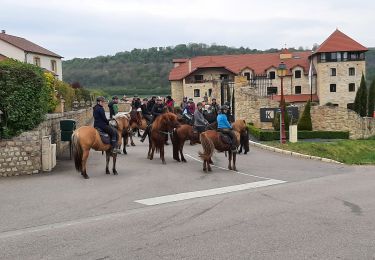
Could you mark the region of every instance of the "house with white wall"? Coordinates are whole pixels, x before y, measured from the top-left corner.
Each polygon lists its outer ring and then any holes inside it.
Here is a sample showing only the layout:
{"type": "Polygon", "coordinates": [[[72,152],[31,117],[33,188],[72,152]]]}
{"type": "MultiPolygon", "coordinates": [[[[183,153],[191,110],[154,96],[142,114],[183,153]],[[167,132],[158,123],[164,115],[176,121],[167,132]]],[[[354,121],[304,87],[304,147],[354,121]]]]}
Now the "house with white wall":
{"type": "Polygon", "coordinates": [[[7,34],[3,29],[0,34],[0,61],[7,58],[10,58],[18,60],[22,62],[33,64],[53,73],[58,80],[62,80],[62,59],[63,57],[36,44],[24,38],[19,37],[7,34]]]}

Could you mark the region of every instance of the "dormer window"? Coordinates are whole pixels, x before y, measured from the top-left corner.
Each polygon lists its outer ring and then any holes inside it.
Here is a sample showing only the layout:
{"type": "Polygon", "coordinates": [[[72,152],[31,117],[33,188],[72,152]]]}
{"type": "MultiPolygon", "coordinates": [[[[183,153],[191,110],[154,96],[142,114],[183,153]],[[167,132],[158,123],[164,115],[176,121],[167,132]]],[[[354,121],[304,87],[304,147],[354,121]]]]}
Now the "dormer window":
{"type": "Polygon", "coordinates": [[[294,74],[295,76],[295,78],[301,78],[301,70],[296,70],[294,74]]]}
{"type": "Polygon", "coordinates": [[[276,73],[275,75],[275,71],[270,71],[269,74],[269,78],[271,79],[275,79],[276,73]]]}

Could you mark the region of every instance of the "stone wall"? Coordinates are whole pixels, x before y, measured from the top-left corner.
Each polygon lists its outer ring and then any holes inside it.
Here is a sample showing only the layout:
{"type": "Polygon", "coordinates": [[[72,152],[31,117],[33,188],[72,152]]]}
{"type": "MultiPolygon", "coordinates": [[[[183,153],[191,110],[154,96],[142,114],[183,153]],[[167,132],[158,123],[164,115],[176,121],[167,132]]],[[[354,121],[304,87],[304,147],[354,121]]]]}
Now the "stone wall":
{"type": "Polygon", "coordinates": [[[350,139],[368,138],[369,137],[375,135],[375,118],[371,118],[367,117],[363,118],[353,111],[345,108],[340,107],[318,106],[312,106],[311,111],[311,116],[312,120],[313,130],[334,131],[349,131],[350,135],[350,139]]]}
{"type": "Polygon", "coordinates": [[[264,129],[272,129],[272,123],[266,122],[260,122],[260,108],[279,107],[279,102],[270,99],[266,97],[261,97],[256,94],[256,90],[254,88],[238,86],[236,83],[235,90],[235,115],[236,119],[243,119],[247,122],[252,122],[256,127],[264,129]]]}
{"type": "Polygon", "coordinates": [[[56,151],[57,157],[61,156],[69,147],[69,142],[60,142],[60,120],[67,119],[74,119],[77,123],[77,128],[84,125],[91,123],[92,119],[92,108],[88,108],[77,111],[73,111],[62,114],[48,114],[47,119],[36,128],[31,131],[25,132],[14,138],[5,140],[0,140],[0,176],[8,176],[32,174],[39,173],[42,168],[42,150],[42,136],[51,135],[51,142],[56,144],[56,151]]]}
{"type": "MultiPolygon", "coordinates": [[[[118,107],[119,108],[119,112],[129,112],[131,108],[131,103],[129,102],[121,102],[123,101],[119,102],[118,107]]],[[[103,106],[106,112],[109,112],[108,102],[105,102],[104,106],[103,106]]]]}

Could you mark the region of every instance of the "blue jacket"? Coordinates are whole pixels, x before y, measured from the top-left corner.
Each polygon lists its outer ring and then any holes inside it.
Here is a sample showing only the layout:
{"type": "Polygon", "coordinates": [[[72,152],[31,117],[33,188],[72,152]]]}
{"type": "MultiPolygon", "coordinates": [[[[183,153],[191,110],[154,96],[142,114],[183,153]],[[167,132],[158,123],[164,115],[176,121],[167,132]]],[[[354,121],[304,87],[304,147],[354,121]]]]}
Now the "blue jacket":
{"type": "Polygon", "coordinates": [[[217,116],[218,128],[219,129],[224,129],[222,128],[232,129],[232,127],[228,120],[226,115],[224,114],[220,114],[217,116]]]}
{"type": "Polygon", "coordinates": [[[94,127],[97,128],[104,129],[109,123],[108,119],[106,117],[104,108],[100,105],[98,104],[94,106],[93,111],[94,123],[94,127]]]}

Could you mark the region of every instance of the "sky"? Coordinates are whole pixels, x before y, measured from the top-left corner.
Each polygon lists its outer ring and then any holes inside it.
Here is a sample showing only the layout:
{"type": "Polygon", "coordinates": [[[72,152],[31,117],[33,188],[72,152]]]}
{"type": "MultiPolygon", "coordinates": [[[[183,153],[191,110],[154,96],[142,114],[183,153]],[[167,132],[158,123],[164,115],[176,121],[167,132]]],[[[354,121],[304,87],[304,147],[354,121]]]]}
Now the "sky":
{"type": "Polygon", "coordinates": [[[266,0],[188,0],[105,0],[0,0],[0,30],[6,30],[7,34],[23,37],[62,56],[67,60],[77,57],[82,58],[111,55],[124,51],[130,51],[135,48],[145,48],[175,46],[179,44],[198,43],[225,45],[232,47],[245,47],[262,50],[273,48],[294,47],[312,48],[315,43],[320,44],[332,33],[338,29],[366,47],[375,47],[375,35],[374,31],[375,17],[375,0],[301,0],[297,1],[291,0],[276,1],[266,0]]]}

